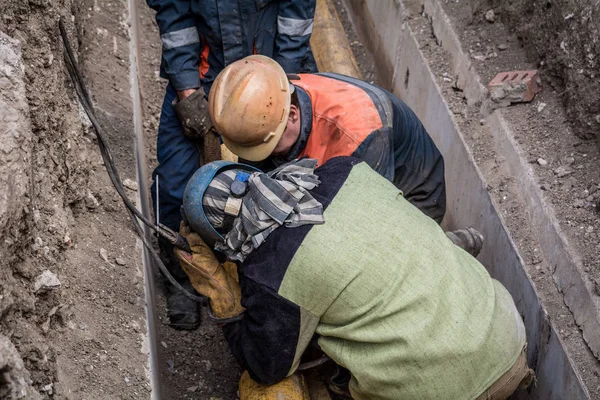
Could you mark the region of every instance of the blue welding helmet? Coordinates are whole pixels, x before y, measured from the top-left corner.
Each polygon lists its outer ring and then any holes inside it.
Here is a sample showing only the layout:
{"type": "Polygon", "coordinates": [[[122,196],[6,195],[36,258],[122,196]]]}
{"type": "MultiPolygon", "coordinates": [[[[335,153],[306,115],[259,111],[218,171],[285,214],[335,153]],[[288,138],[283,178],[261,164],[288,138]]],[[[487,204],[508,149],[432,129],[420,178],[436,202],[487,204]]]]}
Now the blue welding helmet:
{"type": "MultiPolygon", "coordinates": [[[[249,165],[227,161],[220,160],[204,165],[196,171],[189,181],[185,189],[183,197],[183,204],[181,210],[182,218],[191,228],[195,232],[212,248],[218,240],[224,240],[223,236],[212,226],[205,214],[202,201],[206,190],[215,176],[224,171],[231,169],[236,169],[251,172],[261,172],[260,170],[249,165]]],[[[238,190],[233,185],[239,186],[238,177],[232,186],[232,193],[238,190]]]]}

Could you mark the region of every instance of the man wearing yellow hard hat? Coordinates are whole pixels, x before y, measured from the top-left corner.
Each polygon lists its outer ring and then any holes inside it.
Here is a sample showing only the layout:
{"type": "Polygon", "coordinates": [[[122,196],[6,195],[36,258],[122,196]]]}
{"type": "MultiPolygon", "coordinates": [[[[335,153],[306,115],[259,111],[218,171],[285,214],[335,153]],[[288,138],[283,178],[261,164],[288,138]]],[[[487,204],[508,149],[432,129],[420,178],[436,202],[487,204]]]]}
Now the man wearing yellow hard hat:
{"type": "MultiPolygon", "coordinates": [[[[403,192],[405,198],[428,216],[441,224],[446,208],[446,199],[443,157],[418,118],[408,106],[391,93],[361,80],[333,73],[287,75],[278,63],[266,56],[252,55],[229,65],[216,78],[209,97],[209,113],[226,146],[243,160],[253,162],[266,171],[296,158],[305,157],[317,159],[319,166],[335,156],[354,156],[364,161],[403,192]]],[[[471,227],[447,234],[453,241],[475,256],[481,250],[482,236],[471,227]]]]}

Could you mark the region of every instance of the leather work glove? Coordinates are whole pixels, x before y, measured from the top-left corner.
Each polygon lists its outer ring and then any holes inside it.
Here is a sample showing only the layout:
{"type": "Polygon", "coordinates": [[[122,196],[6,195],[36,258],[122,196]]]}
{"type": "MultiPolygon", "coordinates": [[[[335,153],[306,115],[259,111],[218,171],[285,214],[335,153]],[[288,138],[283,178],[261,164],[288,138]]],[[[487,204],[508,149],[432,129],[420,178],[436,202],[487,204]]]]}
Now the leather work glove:
{"type": "Polygon", "coordinates": [[[200,165],[221,159],[220,135],[214,127],[209,114],[208,107],[208,103],[203,89],[200,88],[183,99],[175,103],[174,107],[177,117],[181,121],[185,135],[191,139],[202,143],[201,150],[203,157],[200,165]]]}
{"type": "Polygon", "coordinates": [[[240,315],[245,309],[240,305],[241,291],[237,278],[237,268],[234,263],[229,262],[226,270],[217,260],[212,250],[196,233],[191,232],[190,227],[182,223],[180,233],[188,242],[192,251],[191,254],[180,249],[175,249],[175,253],[183,269],[188,276],[192,285],[198,293],[209,298],[212,311],[217,318],[231,318],[240,315]],[[235,277],[227,271],[235,271],[235,277]]]}
{"type": "Polygon", "coordinates": [[[182,123],[185,135],[193,139],[203,138],[213,126],[208,109],[208,102],[205,97],[204,89],[200,88],[191,94],[183,99],[178,101],[173,105],[177,116],[182,123]]]}
{"type": "Polygon", "coordinates": [[[249,375],[245,370],[240,379],[239,386],[239,394],[240,400],[311,400],[308,389],[303,376],[298,373],[292,375],[273,385],[268,386],[262,385],[254,381],[249,375]]]}

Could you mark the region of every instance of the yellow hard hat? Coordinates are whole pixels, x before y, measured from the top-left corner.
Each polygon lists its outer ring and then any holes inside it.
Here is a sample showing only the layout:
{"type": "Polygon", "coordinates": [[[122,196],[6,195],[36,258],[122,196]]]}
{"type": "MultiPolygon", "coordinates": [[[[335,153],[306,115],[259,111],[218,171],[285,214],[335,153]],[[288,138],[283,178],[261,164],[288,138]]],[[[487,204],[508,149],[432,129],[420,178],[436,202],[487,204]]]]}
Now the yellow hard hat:
{"type": "Polygon", "coordinates": [[[215,126],[220,133],[226,146],[241,158],[251,161],[260,161],[266,159],[272,152],[277,145],[287,125],[291,99],[290,88],[286,74],[280,65],[270,58],[260,55],[252,55],[229,65],[218,75],[211,89],[209,97],[209,108],[210,116],[215,126]]]}

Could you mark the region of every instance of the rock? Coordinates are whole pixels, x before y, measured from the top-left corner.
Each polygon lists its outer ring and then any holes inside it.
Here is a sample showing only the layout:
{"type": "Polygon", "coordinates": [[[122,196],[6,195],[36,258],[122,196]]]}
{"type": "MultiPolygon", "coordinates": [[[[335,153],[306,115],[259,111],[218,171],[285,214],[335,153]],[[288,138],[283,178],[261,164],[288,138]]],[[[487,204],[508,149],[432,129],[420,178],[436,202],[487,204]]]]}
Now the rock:
{"type": "Polygon", "coordinates": [[[72,240],[68,233],[64,235],[63,242],[66,246],[71,246],[72,244],[72,240]]]}
{"type": "Polygon", "coordinates": [[[572,157],[568,157],[564,160],[567,166],[568,165],[572,165],[575,161],[576,160],[572,157]]]}
{"type": "Polygon", "coordinates": [[[52,396],[53,392],[53,384],[51,383],[44,386],[40,389],[40,391],[45,392],[50,396],[52,396]]]}
{"type": "Polygon", "coordinates": [[[161,345],[166,349],[168,347],[166,343],[167,342],[161,341],[161,345]]]}
{"type": "Polygon", "coordinates": [[[540,102],[537,107],[537,112],[539,113],[543,111],[547,105],[546,103],[540,102]]]}
{"type": "Polygon", "coordinates": [[[52,290],[58,289],[61,285],[61,283],[55,274],[48,270],[46,270],[41,274],[35,278],[34,285],[34,292],[39,293],[43,293],[52,290]]]}
{"type": "Polygon", "coordinates": [[[538,157],[537,162],[540,166],[546,166],[548,163],[545,159],[541,158],[539,158],[538,157]]]}
{"type": "Polygon", "coordinates": [[[85,199],[85,204],[88,209],[94,209],[98,207],[100,205],[98,201],[89,189],[88,188],[87,193],[85,199]]]}
{"type": "Polygon", "coordinates": [[[480,123],[481,126],[485,125],[486,121],[485,119],[480,119],[479,123],[480,123]]]}
{"type": "Polygon", "coordinates": [[[192,386],[187,388],[186,390],[189,392],[196,392],[198,390],[198,386],[196,385],[197,386],[192,386]]]}
{"type": "Polygon", "coordinates": [[[500,44],[496,47],[501,51],[504,51],[508,49],[508,45],[504,44],[500,44]]]}
{"type": "Polygon", "coordinates": [[[495,13],[493,9],[489,9],[485,14],[485,18],[488,22],[492,23],[495,22],[496,18],[495,13]]]}
{"type": "Polygon", "coordinates": [[[101,257],[105,262],[109,262],[108,255],[106,249],[102,248],[100,248],[99,253],[101,257]]]}
{"type": "Polygon", "coordinates": [[[554,171],[556,175],[560,178],[564,177],[573,173],[574,171],[571,167],[567,166],[561,166],[554,170],[554,171]]]}
{"type": "Polygon", "coordinates": [[[46,321],[43,323],[41,327],[43,332],[46,333],[50,330],[50,325],[52,318],[61,307],[62,309],[62,305],[60,305],[52,308],[50,312],[48,313],[46,321]]]}
{"type": "Polygon", "coordinates": [[[133,191],[137,191],[138,189],[138,183],[130,179],[126,179],[123,181],[123,185],[127,188],[133,191]]]}
{"type": "Polygon", "coordinates": [[[126,265],[126,261],[122,258],[118,257],[115,260],[116,264],[120,266],[124,266],[126,265]]]}
{"type": "Polygon", "coordinates": [[[484,61],[488,58],[485,55],[481,54],[473,54],[471,57],[476,60],[480,61],[484,61]]]}
{"type": "Polygon", "coordinates": [[[574,203],[574,207],[579,208],[580,208],[584,207],[584,203],[585,204],[583,200],[579,199],[576,199],[574,203]]]}
{"type": "Polygon", "coordinates": [[[201,360],[202,364],[204,364],[207,372],[209,372],[211,370],[212,366],[212,364],[210,360],[201,360]]]}
{"type": "Polygon", "coordinates": [[[19,399],[38,400],[42,398],[38,392],[32,387],[32,383],[29,372],[25,366],[19,353],[13,344],[9,339],[0,333],[0,371],[2,371],[2,383],[0,387],[0,394],[2,394],[2,398],[11,399],[19,399]]]}

